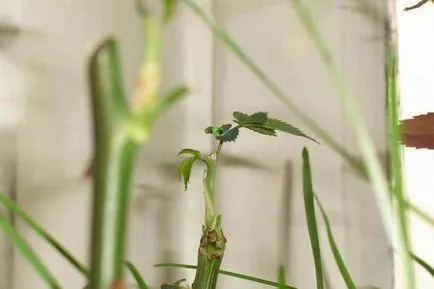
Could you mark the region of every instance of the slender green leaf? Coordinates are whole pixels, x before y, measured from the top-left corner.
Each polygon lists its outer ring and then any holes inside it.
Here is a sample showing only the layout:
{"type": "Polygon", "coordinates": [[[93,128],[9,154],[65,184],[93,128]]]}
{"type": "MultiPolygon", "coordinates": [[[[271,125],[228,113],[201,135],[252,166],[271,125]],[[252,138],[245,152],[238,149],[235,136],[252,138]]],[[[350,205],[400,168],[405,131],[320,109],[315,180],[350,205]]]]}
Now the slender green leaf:
{"type": "Polygon", "coordinates": [[[15,204],[15,202],[3,194],[0,194],[0,204],[4,205],[5,207],[23,221],[25,224],[54,248],[76,269],[85,276],[87,277],[89,273],[88,269],[78,260],[66,249],[60,243],[29,216],[15,204]]]}
{"type": "Polygon", "coordinates": [[[178,156],[183,154],[187,154],[190,155],[196,159],[201,159],[201,152],[197,150],[187,148],[182,150],[178,153],[178,156]]]}
{"type": "Polygon", "coordinates": [[[188,87],[184,86],[177,86],[167,93],[164,97],[158,98],[155,104],[154,112],[151,114],[155,117],[158,117],[164,112],[171,107],[177,102],[186,96],[189,92],[189,91],[188,87]]]}
{"type": "Polygon", "coordinates": [[[406,198],[403,187],[402,166],[401,159],[401,130],[399,118],[399,108],[397,90],[397,71],[398,67],[397,58],[394,51],[389,51],[390,54],[388,59],[387,68],[388,79],[387,80],[387,117],[389,135],[388,139],[389,153],[389,164],[391,191],[395,195],[399,230],[399,246],[400,252],[399,256],[403,265],[408,288],[415,288],[415,282],[414,269],[412,259],[412,253],[407,212],[407,205],[406,198]]]}
{"type": "Polygon", "coordinates": [[[406,204],[409,210],[410,210],[423,220],[428,224],[432,226],[434,226],[434,217],[429,214],[413,204],[411,202],[407,201],[406,204]]]}
{"type": "Polygon", "coordinates": [[[133,263],[129,261],[125,261],[125,265],[129,270],[133,276],[137,284],[137,288],[140,289],[148,289],[148,287],[144,279],[141,275],[140,273],[133,263]]]}
{"type": "Polygon", "coordinates": [[[327,234],[329,242],[335,261],[344,280],[348,289],[356,289],[356,286],[346,266],[342,256],[339,250],[334,237],[333,234],[328,216],[327,215],[318,197],[315,194],[315,199],[321,212],[324,222],[326,226],[327,234]]]}
{"type": "Polygon", "coordinates": [[[417,256],[413,254],[412,253],[412,258],[422,267],[433,277],[434,277],[434,268],[427,263],[423,260],[417,256]]]}
{"type": "MultiPolygon", "coordinates": [[[[219,274],[233,277],[261,284],[278,288],[279,284],[276,282],[274,282],[258,278],[251,276],[233,272],[224,270],[219,270],[219,274]]],[[[157,264],[153,266],[156,267],[163,267],[174,268],[193,269],[197,269],[197,267],[198,266],[173,263],[160,263],[162,264],[157,264]]],[[[295,289],[297,288],[286,284],[285,289],[295,289]]]]}
{"type": "Polygon", "coordinates": [[[274,81],[253,61],[241,48],[228,33],[215,22],[194,0],[182,0],[213,32],[220,40],[224,42],[227,46],[238,58],[270,91],[276,98],[282,102],[291,113],[297,117],[315,134],[319,137],[337,153],[342,156],[360,177],[367,178],[367,174],[364,166],[362,166],[355,156],[350,153],[325,130],[310,116],[298,107],[274,81]]]}
{"type": "Polygon", "coordinates": [[[2,230],[4,234],[15,247],[24,257],[29,263],[41,278],[50,288],[55,289],[61,288],[54,277],[49,271],[32,249],[28,246],[23,238],[19,234],[15,229],[9,222],[6,217],[0,215],[0,230],[2,230]]]}
{"type": "Polygon", "coordinates": [[[265,124],[266,127],[276,130],[291,134],[298,136],[304,137],[317,143],[319,142],[304,133],[299,129],[296,127],[292,125],[277,119],[272,118],[268,118],[267,122],[265,124]]]}
{"type": "Polygon", "coordinates": [[[309,159],[309,155],[308,151],[305,147],[302,154],[303,160],[303,187],[304,197],[305,211],[307,222],[311,246],[312,249],[316,272],[316,281],[318,289],[324,289],[324,285],[323,268],[321,255],[320,244],[318,234],[317,224],[315,212],[314,199],[314,194],[312,184],[311,169],[309,159]]]}
{"type": "Polygon", "coordinates": [[[278,289],[286,289],[286,280],[285,267],[283,266],[279,266],[278,275],[278,289]]]}
{"type": "Polygon", "coordinates": [[[185,188],[185,190],[187,190],[188,184],[190,179],[191,171],[193,164],[196,159],[195,157],[190,157],[182,160],[178,165],[177,170],[179,178],[183,180],[185,188]]]}
{"type": "Polygon", "coordinates": [[[399,225],[393,217],[392,207],[390,197],[391,195],[388,182],[377,154],[377,150],[369,134],[367,127],[363,119],[360,108],[349,92],[343,76],[338,67],[333,55],[314,20],[309,10],[301,0],[286,0],[293,6],[312,41],[314,45],[317,49],[332,79],[333,83],[338,90],[338,95],[344,104],[346,115],[355,132],[356,140],[364,161],[369,178],[374,189],[375,195],[387,236],[393,248],[398,251],[400,257],[402,257],[406,271],[403,275],[406,279],[408,287],[410,289],[414,288],[414,284],[411,271],[411,266],[408,266],[407,240],[403,232],[402,221],[399,225]]]}

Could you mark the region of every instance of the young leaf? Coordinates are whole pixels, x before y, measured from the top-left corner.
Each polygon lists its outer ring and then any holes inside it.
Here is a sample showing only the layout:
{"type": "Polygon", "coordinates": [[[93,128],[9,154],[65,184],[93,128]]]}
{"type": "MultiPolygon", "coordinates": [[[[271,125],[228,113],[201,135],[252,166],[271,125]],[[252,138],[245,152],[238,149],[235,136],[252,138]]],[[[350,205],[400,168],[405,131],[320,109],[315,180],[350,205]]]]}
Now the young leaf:
{"type": "Polygon", "coordinates": [[[184,181],[185,190],[187,190],[188,184],[190,179],[191,171],[193,164],[196,159],[195,157],[190,157],[183,159],[178,165],[177,169],[178,175],[178,177],[184,181]]]}
{"type": "Polygon", "coordinates": [[[201,159],[201,153],[199,151],[192,149],[187,148],[182,150],[178,153],[178,156],[184,154],[188,154],[195,158],[196,159],[201,159]]]}
{"type": "Polygon", "coordinates": [[[303,188],[304,196],[305,212],[307,221],[310,240],[315,264],[316,273],[317,289],[324,289],[324,285],[323,270],[320,247],[315,211],[314,200],[314,194],[312,185],[311,170],[309,159],[309,155],[308,151],[305,147],[302,154],[303,158],[303,188]]]}
{"type": "Polygon", "coordinates": [[[272,129],[299,136],[307,138],[313,141],[318,143],[319,142],[302,132],[301,130],[296,127],[292,125],[277,119],[272,118],[268,118],[267,123],[266,121],[265,126],[272,129]]]}
{"type": "MultiPolygon", "coordinates": [[[[259,283],[265,285],[274,287],[279,288],[279,284],[278,283],[262,279],[251,276],[224,270],[219,270],[219,274],[233,277],[253,282],[259,283]]],[[[153,266],[156,267],[179,268],[188,269],[197,269],[197,267],[198,266],[173,263],[160,263],[162,264],[157,264],[153,266]]],[[[285,285],[284,289],[297,289],[296,287],[285,285]]]]}
{"type": "Polygon", "coordinates": [[[244,127],[248,129],[264,135],[275,136],[277,136],[275,131],[273,129],[258,125],[244,125],[241,127],[244,127]]]}
{"type": "Polygon", "coordinates": [[[136,281],[138,289],[148,289],[148,287],[144,279],[141,275],[137,268],[136,268],[134,264],[129,261],[125,261],[125,265],[129,270],[133,276],[136,281]]]}
{"type": "Polygon", "coordinates": [[[340,253],[332,232],[330,223],[327,215],[318,197],[315,194],[315,199],[321,212],[326,228],[328,238],[330,246],[336,263],[345,282],[348,289],[356,289],[356,285],[352,279],[350,274],[346,266],[342,256],[340,253]]]}
{"type": "Polygon", "coordinates": [[[24,239],[20,236],[16,230],[9,222],[6,218],[0,215],[0,229],[15,247],[26,259],[36,272],[44,281],[48,286],[48,288],[56,289],[60,288],[57,282],[53,276],[48,270],[46,266],[42,263],[40,259],[30,247],[26,243],[24,239]]]}
{"type": "Polygon", "coordinates": [[[225,142],[234,142],[238,136],[239,134],[239,128],[237,127],[235,127],[229,130],[217,137],[218,140],[225,142]]]}

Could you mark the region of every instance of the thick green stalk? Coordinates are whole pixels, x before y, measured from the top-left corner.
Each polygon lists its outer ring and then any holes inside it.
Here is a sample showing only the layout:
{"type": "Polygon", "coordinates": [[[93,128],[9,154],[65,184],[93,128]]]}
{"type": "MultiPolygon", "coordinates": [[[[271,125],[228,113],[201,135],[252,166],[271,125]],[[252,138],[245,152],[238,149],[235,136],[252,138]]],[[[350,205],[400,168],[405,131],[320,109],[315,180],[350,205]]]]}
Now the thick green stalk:
{"type": "Polygon", "coordinates": [[[94,121],[95,147],[95,164],[93,212],[90,283],[92,289],[104,289],[109,288],[122,280],[125,245],[127,204],[129,199],[131,173],[133,161],[137,146],[132,140],[128,133],[129,114],[122,89],[116,42],[112,39],[107,39],[97,50],[91,59],[90,71],[94,121]]]}

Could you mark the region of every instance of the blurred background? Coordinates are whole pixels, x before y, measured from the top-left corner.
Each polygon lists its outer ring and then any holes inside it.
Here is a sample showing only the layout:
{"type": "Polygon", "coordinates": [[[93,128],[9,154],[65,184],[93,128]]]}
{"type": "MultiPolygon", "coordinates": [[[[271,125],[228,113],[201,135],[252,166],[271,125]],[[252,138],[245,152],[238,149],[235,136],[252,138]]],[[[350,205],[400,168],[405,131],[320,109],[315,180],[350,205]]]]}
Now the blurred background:
{"type": "MultiPolygon", "coordinates": [[[[116,35],[121,47],[124,81],[128,92],[133,90],[143,51],[141,23],[136,14],[133,1],[105,0],[0,0],[0,189],[16,199],[20,206],[57,238],[81,260],[87,262],[90,226],[91,178],[84,176],[92,158],[92,129],[87,69],[87,59],[95,45],[109,34],[116,35]]],[[[301,150],[305,145],[310,149],[315,188],[329,215],[337,241],[354,278],[360,286],[372,286],[385,289],[394,288],[393,254],[385,237],[371,188],[356,176],[329,147],[289,136],[274,139],[244,132],[236,143],[224,146],[217,186],[217,207],[223,215],[223,227],[228,240],[223,269],[275,280],[278,264],[286,265],[288,283],[301,288],[314,288],[315,276],[304,213],[301,186],[301,150]]],[[[186,146],[207,153],[213,148],[213,140],[203,132],[205,127],[230,121],[233,110],[252,113],[260,110],[291,123],[310,133],[210,32],[193,13],[181,5],[177,19],[166,28],[164,48],[164,89],[176,84],[189,84],[195,91],[158,122],[151,142],[141,150],[136,166],[130,214],[128,254],[152,287],[185,277],[192,282],[193,271],[152,268],[158,261],[195,264],[203,214],[200,168],[195,169],[189,190],[185,192],[176,175],[176,153],[186,146]]],[[[241,46],[288,94],[291,98],[348,149],[357,154],[353,133],[344,117],[343,109],[321,61],[290,5],[283,0],[201,0],[197,2],[234,36],[241,46]]],[[[385,107],[385,51],[387,12],[385,1],[367,0],[305,0],[331,47],[354,95],[359,101],[379,154],[386,159],[385,107]]],[[[429,56],[431,49],[420,43],[431,33],[433,5],[399,18],[403,34],[399,42],[412,44],[402,48],[404,63],[412,69],[412,81],[422,74],[426,83],[432,76],[433,59],[410,60],[416,54],[429,56]],[[418,70],[420,62],[431,63],[431,74],[424,74],[418,70]]],[[[0,236],[0,288],[27,289],[45,288],[31,268],[0,236]]],[[[82,288],[86,281],[54,251],[24,226],[15,222],[20,231],[66,289],[82,288]]],[[[328,249],[324,249],[328,288],[345,288],[328,249]]],[[[402,73],[404,114],[422,113],[430,109],[421,104],[418,109],[407,109],[415,85],[402,73]]],[[[243,281],[221,277],[220,288],[262,288],[263,285],[247,284],[243,281]]],[[[428,165],[428,158],[409,150],[405,159],[409,169],[416,165],[410,160],[417,158],[428,165]]],[[[424,251],[423,235],[413,241],[424,251]]],[[[410,187],[421,180],[415,176],[407,182],[410,187]]],[[[397,7],[413,4],[403,0],[397,7]]],[[[425,189],[419,189],[416,193],[429,194],[425,189]]],[[[428,96],[427,89],[419,93],[428,96]]]]}

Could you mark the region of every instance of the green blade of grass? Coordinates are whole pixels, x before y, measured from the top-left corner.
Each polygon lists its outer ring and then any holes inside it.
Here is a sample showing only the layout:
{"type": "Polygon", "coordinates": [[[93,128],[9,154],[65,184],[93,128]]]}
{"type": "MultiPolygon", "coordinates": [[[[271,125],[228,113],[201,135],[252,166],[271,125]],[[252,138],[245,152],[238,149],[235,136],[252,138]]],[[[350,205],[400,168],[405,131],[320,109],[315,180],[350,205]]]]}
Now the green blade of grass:
{"type": "MultiPolygon", "coordinates": [[[[276,282],[269,281],[264,279],[258,278],[251,276],[224,270],[219,270],[219,274],[237,278],[261,284],[274,287],[279,288],[279,284],[276,282]]],[[[191,265],[172,263],[162,263],[154,265],[154,267],[165,267],[174,268],[193,269],[197,269],[197,266],[191,265]]],[[[284,289],[297,289],[297,288],[289,285],[285,285],[284,289]]]]}
{"type": "Polygon", "coordinates": [[[402,175],[401,150],[401,132],[398,112],[399,106],[397,97],[397,57],[392,50],[388,58],[387,69],[387,101],[388,129],[389,135],[388,139],[389,151],[389,165],[391,190],[396,198],[396,205],[399,227],[401,253],[400,257],[405,270],[408,288],[416,288],[415,283],[414,271],[412,259],[412,250],[410,240],[410,235],[408,225],[407,207],[406,196],[404,195],[402,175]]]}
{"type": "Polygon", "coordinates": [[[286,279],[285,268],[284,266],[280,266],[278,272],[278,289],[286,289],[286,279]]]}
{"type": "Polygon", "coordinates": [[[39,258],[30,247],[26,244],[25,240],[21,237],[15,229],[5,217],[0,215],[0,229],[15,247],[24,257],[29,263],[40,277],[50,288],[55,289],[61,288],[56,280],[39,258]]]}
{"type": "Polygon", "coordinates": [[[137,288],[142,289],[148,289],[148,287],[144,279],[141,275],[140,273],[133,263],[129,261],[125,261],[125,265],[129,270],[133,276],[137,284],[137,288]]]}
{"type": "Polygon", "coordinates": [[[299,0],[287,0],[295,9],[300,19],[312,41],[319,53],[332,79],[332,81],[338,90],[338,95],[342,100],[348,120],[352,126],[355,133],[358,146],[361,151],[366,168],[374,190],[381,216],[387,236],[393,247],[397,252],[403,263],[405,270],[404,275],[408,289],[416,288],[413,276],[412,263],[409,258],[409,241],[405,223],[405,209],[402,205],[400,196],[397,196],[398,202],[398,222],[393,217],[392,204],[390,199],[391,194],[385,173],[383,172],[380,161],[377,156],[376,149],[370,137],[359,107],[357,103],[349,93],[343,75],[339,70],[335,60],[326,42],[321,35],[317,26],[306,6],[299,0]]]}
{"type": "Polygon", "coordinates": [[[417,256],[413,254],[412,253],[412,258],[422,267],[433,277],[434,277],[434,270],[432,266],[431,266],[423,260],[417,256]]]}
{"type": "Polygon", "coordinates": [[[75,269],[87,277],[89,272],[87,268],[79,261],[53,237],[29,216],[15,204],[15,202],[3,194],[0,194],[0,204],[4,205],[6,208],[19,218],[31,229],[37,234],[41,237],[49,244],[58,251],[58,253],[64,257],[75,269]]]}
{"type": "Polygon", "coordinates": [[[327,144],[337,153],[347,161],[351,168],[352,168],[361,176],[365,178],[367,177],[365,168],[356,157],[351,154],[320,126],[317,122],[298,107],[296,103],[291,100],[286,94],[261,68],[245,53],[232,37],[213,20],[194,0],[182,0],[211,30],[219,39],[227,45],[227,46],[250,71],[266,86],[275,97],[285,105],[288,110],[297,117],[315,134],[327,144]]]}
{"type": "Polygon", "coordinates": [[[410,202],[408,201],[407,200],[406,204],[409,210],[410,210],[416,214],[416,215],[427,223],[432,226],[434,226],[434,217],[424,211],[410,202]]]}
{"type": "Polygon", "coordinates": [[[322,215],[326,228],[328,238],[331,249],[336,263],[341,274],[348,289],[356,289],[356,286],[346,266],[342,256],[339,250],[334,237],[331,227],[329,219],[317,195],[314,195],[317,203],[322,215]]]}
{"type": "Polygon", "coordinates": [[[323,269],[320,246],[319,238],[318,234],[316,217],[315,213],[314,198],[314,194],[312,184],[311,170],[308,151],[305,147],[302,152],[303,164],[303,191],[306,217],[311,246],[315,265],[316,277],[317,289],[324,289],[324,282],[323,269]]]}

